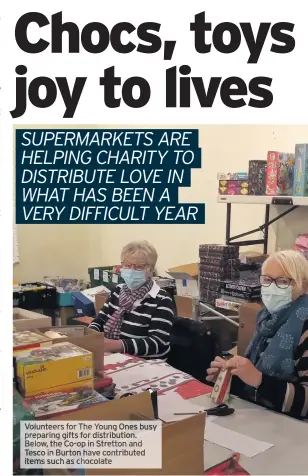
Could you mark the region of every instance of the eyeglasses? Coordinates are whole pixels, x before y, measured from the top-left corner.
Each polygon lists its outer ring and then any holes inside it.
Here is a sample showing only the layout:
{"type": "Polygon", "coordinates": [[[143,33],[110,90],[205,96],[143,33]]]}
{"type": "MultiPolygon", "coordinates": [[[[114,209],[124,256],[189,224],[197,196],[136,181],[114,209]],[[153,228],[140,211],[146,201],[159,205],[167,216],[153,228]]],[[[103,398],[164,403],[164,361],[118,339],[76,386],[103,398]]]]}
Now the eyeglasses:
{"type": "Polygon", "coordinates": [[[146,264],[137,265],[135,264],[123,263],[121,264],[122,268],[127,269],[133,269],[139,271],[143,271],[147,269],[148,267],[148,265],[146,264]]]}
{"type": "Polygon", "coordinates": [[[269,276],[263,275],[261,275],[260,278],[260,282],[261,286],[265,287],[269,287],[272,283],[275,283],[277,287],[281,289],[285,289],[289,287],[292,282],[292,279],[287,277],[279,277],[275,279],[269,276]]]}

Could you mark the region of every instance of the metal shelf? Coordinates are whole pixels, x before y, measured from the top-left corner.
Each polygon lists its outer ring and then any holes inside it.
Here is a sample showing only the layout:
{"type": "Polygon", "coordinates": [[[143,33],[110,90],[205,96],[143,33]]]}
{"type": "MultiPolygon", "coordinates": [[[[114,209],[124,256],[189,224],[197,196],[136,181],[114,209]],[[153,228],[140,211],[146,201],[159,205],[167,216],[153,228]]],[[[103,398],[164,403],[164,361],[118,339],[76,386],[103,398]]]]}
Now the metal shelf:
{"type": "Polygon", "coordinates": [[[238,204],[254,204],[273,205],[296,206],[308,206],[308,197],[282,196],[265,196],[243,195],[227,195],[229,196],[221,195],[217,195],[217,203],[238,204]]]}
{"type": "Polygon", "coordinates": [[[308,197],[280,196],[273,197],[273,196],[234,195],[226,196],[222,195],[217,195],[217,202],[227,204],[226,229],[226,244],[228,245],[249,246],[259,244],[263,244],[263,250],[264,254],[267,254],[268,248],[268,231],[271,224],[295,210],[300,206],[308,206],[308,197]],[[244,233],[231,237],[231,204],[243,204],[241,205],[256,204],[265,205],[265,222],[259,227],[244,233]],[[274,218],[270,220],[270,206],[285,206],[290,207],[274,218]],[[264,239],[247,240],[237,241],[241,238],[258,232],[262,231],[264,235],[264,239]]]}

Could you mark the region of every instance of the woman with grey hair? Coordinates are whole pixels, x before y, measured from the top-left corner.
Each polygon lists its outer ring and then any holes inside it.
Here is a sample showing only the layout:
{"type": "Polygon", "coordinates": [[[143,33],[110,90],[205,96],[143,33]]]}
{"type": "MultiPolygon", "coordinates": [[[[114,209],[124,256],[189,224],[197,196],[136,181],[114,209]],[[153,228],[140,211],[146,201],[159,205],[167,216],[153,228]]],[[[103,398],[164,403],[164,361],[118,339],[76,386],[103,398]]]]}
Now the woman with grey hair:
{"type": "Polygon", "coordinates": [[[105,352],[121,352],[149,359],[154,358],[166,358],[170,350],[170,333],[174,316],[172,299],[166,291],[162,290],[152,278],[157,260],[157,253],[154,247],[146,241],[128,243],[123,249],[121,255],[121,273],[124,283],[117,286],[89,327],[97,332],[104,332],[104,340],[105,352]]]}
{"type": "Polygon", "coordinates": [[[256,331],[246,351],[245,356],[235,356],[227,361],[219,357],[214,360],[208,370],[208,380],[215,382],[220,369],[229,368],[233,377],[230,391],[241,398],[251,400],[260,405],[295,418],[308,419],[308,262],[301,253],[293,250],[279,251],[271,256],[264,262],[260,279],[263,308],[258,315],[256,331]]]}

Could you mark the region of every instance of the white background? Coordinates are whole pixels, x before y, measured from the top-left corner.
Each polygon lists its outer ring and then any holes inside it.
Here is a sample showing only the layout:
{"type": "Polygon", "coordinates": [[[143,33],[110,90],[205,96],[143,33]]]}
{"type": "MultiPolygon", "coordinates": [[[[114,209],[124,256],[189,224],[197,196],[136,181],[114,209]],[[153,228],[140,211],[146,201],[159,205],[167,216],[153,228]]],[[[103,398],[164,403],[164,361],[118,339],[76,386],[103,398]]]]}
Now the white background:
{"type": "MultiPolygon", "coordinates": [[[[126,0],[109,2],[103,1],[46,2],[30,1],[2,2],[0,27],[1,75],[0,175],[1,239],[0,245],[1,281],[0,285],[1,301],[1,364],[0,369],[2,394],[1,407],[1,430],[5,429],[4,442],[1,446],[1,461],[6,474],[11,474],[12,450],[11,377],[12,360],[11,297],[13,242],[12,230],[13,144],[13,123],[9,111],[15,108],[15,67],[21,63],[27,66],[29,80],[39,76],[68,76],[71,86],[75,76],[87,76],[88,79],[75,115],[74,119],[62,120],[64,107],[60,97],[52,108],[41,110],[29,107],[27,113],[16,123],[33,124],[88,124],[145,124],[258,123],[262,124],[307,123],[308,100],[307,73],[308,30],[307,26],[308,10],[308,0],[261,0],[252,3],[246,0],[195,1],[156,0],[152,2],[126,0]],[[25,54],[16,46],[14,35],[15,23],[22,14],[29,11],[38,11],[48,15],[62,11],[65,21],[73,21],[82,26],[91,21],[100,21],[110,27],[120,21],[129,21],[137,26],[143,21],[154,21],[162,23],[161,38],[165,40],[178,40],[172,61],[163,61],[162,51],[154,55],[144,55],[133,53],[123,56],[109,49],[101,55],[92,55],[83,51],[78,55],[42,53],[38,55],[25,54]],[[194,76],[203,76],[206,86],[211,76],[221,76],[225,78],[235,75],[247,80],[260,75],[273,77],[274,104],[265,110],[246,107],[236,110],[227,109],[217,97],[213,109],[201,109],[195,100],[190,109],[165,109],[165,70],[173,65],[190,64],[194,76]],[[215,25],[223,21],[238,22],[252,22],[255,31],[261,21],[274,23],[284,21],[295,22],[296,49],[286,56],[270,53],[270,37],[266,42],[257,65],[247,65],[248,49],[243,41],[238,52],[228,56],[215,52],[202,56],[194,52],[193,35],[188,28],[196,13],[206,10],[206,19],[215,25]],[[103,90],[99,85],[99,76],[103,74],[103,69],[116,65],[116,73],[124,78],[136,75],[144,76],[151,83],[152,95],[150,103],[143,109],[133,110],[124,106],[119,109],[107,109],[103,103],[103,90]]],[[[44,38],[48,39],[50,29],[45,27],[44,38]]],[[[38,31],[33,29],[33,39],[38,31]]]]}

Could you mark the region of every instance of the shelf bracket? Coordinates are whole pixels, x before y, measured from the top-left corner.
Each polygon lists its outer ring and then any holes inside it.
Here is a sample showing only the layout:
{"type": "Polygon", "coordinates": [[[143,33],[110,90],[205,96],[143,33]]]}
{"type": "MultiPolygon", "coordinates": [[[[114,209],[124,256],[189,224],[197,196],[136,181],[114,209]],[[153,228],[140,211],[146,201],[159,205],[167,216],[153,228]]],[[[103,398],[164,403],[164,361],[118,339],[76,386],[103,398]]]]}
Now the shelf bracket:
{"type": "MultiPolygon", "coordinates": [[[[269,219],[270,215],[270,204],[265,205],[265,220],[264,224],[254,229],[249,231],[232,237],[230,236],[231,232],[231,203],[227,203],[226,228],[226,245],[250,246],[258,244],[262,244],[264,254],[268,254],[268,238],[269,226],[278,220],[287,215],[299,207],[297,206],[293,206],[287,210],[283,212],[271,220],[269,219]],[[247,240],[239,241],[234,241],[258,232],[260,231],[264,234],[264,239],[247,240]]],[[[276,203],[274,198],[271,204],[287,205],[284,202],[283,197],[277,199],[276,203]]]]}

